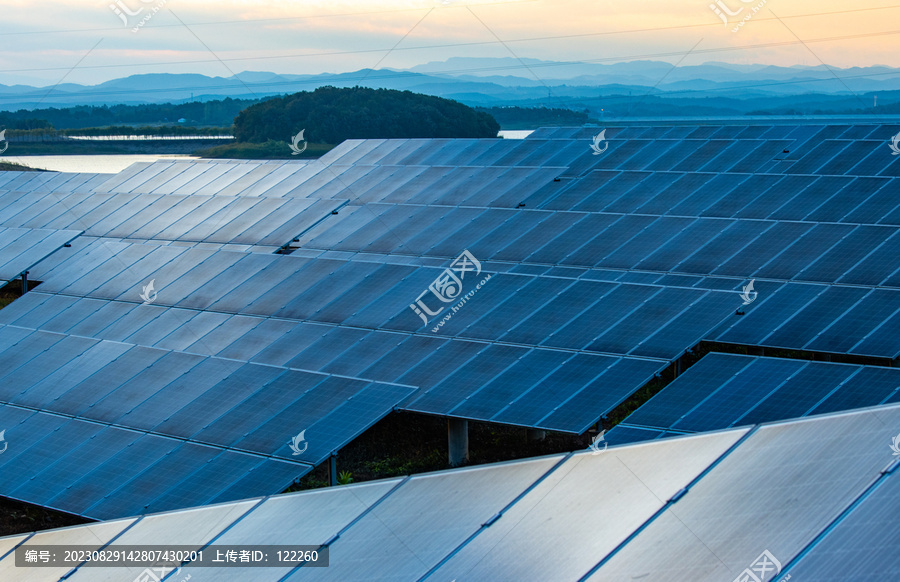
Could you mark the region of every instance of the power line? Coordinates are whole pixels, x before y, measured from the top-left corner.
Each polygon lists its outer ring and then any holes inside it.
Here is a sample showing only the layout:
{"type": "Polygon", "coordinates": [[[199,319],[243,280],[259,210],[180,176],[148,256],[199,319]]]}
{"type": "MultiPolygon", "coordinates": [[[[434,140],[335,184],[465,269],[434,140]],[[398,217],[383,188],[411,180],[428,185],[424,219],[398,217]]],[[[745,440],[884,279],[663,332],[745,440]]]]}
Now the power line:
{"type": "MultiPolygon", "coordinates": [[[[141,63],[142,67],[233,62],[262,61],[281,59],[310,58],[375,53],[390,51],[410,51],[495,45],[497,41],[480,41],[478,42],[453,43],[407,47],[363,49],[348,51],[335,51],[308,53],[297,53],[250,57],[238,57],[222,59],[203,59],[141,63]]],[[[721,26],[718,22],[712,23],[694,24],[651,28],[526,38],[505,40],[505,44],[516,43],[583,38],[598,36],[687,29],[703,27],[721,26]]],[[[601,59],[591,59],[558,63],[533,63],[529,67],[557,66],[584,63],[611,62],[640,58],[668,56],[681,56],[684,52],[671,52],[645,55],[620,56],[601,59]]],[[[858,12],[900,8],[900,4],[887,7],[868,8],[830,12],[812,13],[782,17],[782,19],[802,18],[858,12]]],[[[878,33],[871,33],[814,39],[806,42],[824,42],[896,34],[900,31],[887,31],[878,33]]],[[[717,52],[725,50],[740,50],[746,48],[767,48],[801,43],[793,41],[779,43],[770,43],[727,48],[704,49],[695,53],[717,52]]],[[[1,69],[0,73],[44,72],[62,70],[66,67],[47,67],[43,68],[1,69]]],[[[508,67],[473,68],[450,71],[440,71],[441,73],[474,72],[520,68],[513,66],[508,67]]],[[[135,67],[134,63],[85,66],[81,69],[97,69],[135,67]]],[[[777,21],[776,18],[761,18],[753,21],[777,21]]],[[[515,2],[503,2],[497,4],[510,4],[515,2]]]]}
{"type": "MultiPolygon", "coordinates": [[[[187,26],[213,26],[239,24],[247,24],[271,22],[280,24],[288,21],[355,16],[368,16],[409,12],[419,12],[424,8],[407,8],[401,9],[348,13],[328,14],[320,14],[290,17],[232,20],[188,23],[187,26]]],[[[113,28],[92,28],[72,29],[40,30],[20,32],[0,32],[0,36],[28,36],[44,34],[60,34],[94,32],[120,32],[128,30],[122,26],[113,28]]],[[[487,6],[530,3],[538,2],[540,0],[505,0],[507,1],[479,3],[478,6],[487,6]]],[[[147,26],[144,28],[181,28],[182,24],[156,24],[147,26]]]]}

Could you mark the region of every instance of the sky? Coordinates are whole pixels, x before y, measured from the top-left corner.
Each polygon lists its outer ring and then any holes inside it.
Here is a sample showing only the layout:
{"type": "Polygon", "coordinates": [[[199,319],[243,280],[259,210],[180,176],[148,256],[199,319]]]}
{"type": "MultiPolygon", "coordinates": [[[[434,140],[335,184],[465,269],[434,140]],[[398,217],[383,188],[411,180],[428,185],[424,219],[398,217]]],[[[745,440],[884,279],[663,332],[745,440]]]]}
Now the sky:
{"type": "MultiPolygon", "coordinates": [[[[565,61],[611,62],[637,60],[661,60],[682,66],[714,61],[741,64],[818,65],[822,63],[843,68],[876,65],[900,66],[900,4],[871,0],[849,3],[842,0],[373,0],[100,0],[0,0],[0,84],[52,85],[69,82],[91,85],[135,74],[158,73],[193,73],[225,77],[244,71],[266,71],[284,74],[340,73],[375,67],[401,69],[454,57],[505,57],[565,61]]],[[[510,74],[556,77],[558,72],[552,67],[527,72],[511,70],[510,74]]]]}

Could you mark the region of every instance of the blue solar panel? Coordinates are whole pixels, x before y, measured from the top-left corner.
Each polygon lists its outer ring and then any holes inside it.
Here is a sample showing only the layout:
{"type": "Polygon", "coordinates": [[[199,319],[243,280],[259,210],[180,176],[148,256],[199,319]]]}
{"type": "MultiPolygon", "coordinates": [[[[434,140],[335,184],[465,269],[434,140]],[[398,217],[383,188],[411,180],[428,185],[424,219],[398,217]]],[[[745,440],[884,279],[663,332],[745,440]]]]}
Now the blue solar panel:
{"type": "Polygon", "coordinates": [[[763,399],[778,388],[787,380],[808,364],[802,361],[790,360],[760,359],[744,369],[672,425],[675,429],[689,431],[704,431],[720,429],[732,426],[763,399]]]}
{"type": "Polygon", "coordinates": [[[764,283],[757,282],[758,299],[746,308],[746,313],[736,324],[713,339],[717,341],[747,345],[762,345],[762,340],[799,310],[806,306],[817,296],[827,290],[825,286],[790,284],[773,289],[764,283]]]}
{"type": "Polygon", "coordinates": [[[765,345],[793,348],[804,346],[819,333],[827,327],[837,318],[841,316],[854,307],[870,290],[865,288],[843,287],[829,287],[795,315],[761,341],[765,345]]]}
{"type": "Polygon", "coordinates": [[[848,515],[837,521],[826,531],[825,536],[801,555],[798,562],[782,572],[784,574],[788,572],[792,579],[834,582],[853,579],[860,580],[891,580],[900,576],[900,567],[893,552],[897,520],[900,516],[900,480],[895,475],[881,481],[872,492],[864,496],[848,515]]]}
{"type": "Polygon", "coordinates": [[[693,409],[707,397],[733,378],[740,372],[755,361],[754,358],[735,355],[710,353],[689,369],[674,382],[657,394],[628,417],[627,422],[632,425],[639,425],[645,427],[668,428],[693,409]]]}
{"type": "Polygon", "coordinates": [[[666,364],[659,361],[628,358],[624,358],[605,370],[601,375],[566,399],[552,412],[537,422],[537,426],[553,430],[566,430],[580,434],[586,431],[590,426],[598,421],[597,410],[611,410],[622,402],[641,386],[649,382],[666,364]]]}
{"type": "Polygon", "coordinates": [[[900,308],[900,293],[880,289],[876,289],[853,307],[845,312],[836,315],[832,324],[819,333],[808,343],[804,347],[811,350],[827,352],[846,353],[863,338],[880,326],[883,322],[900,308]]]}
{"type": "Polygon", "coordinates": [[[483,386],[512,366],[528,352],[528,348],[498,345],[487,347],[457,369],[441,378],[435,378],[434,386],[404,407],[418,411],[445,414],[468,396],[478,387],[483,386]]]}
{"type": "Polygon", "coordinates": [[[808,414],[813,407],[838,388],[839,385],[857,370],[854,366],[846,366],[811,362],[790,378],[773,393],[761,401],[747,414],[736,420],[738,424],[758,423],[798,417],[808,414]]]}
{"type": "Polygon", "coordinates": [[[746,246],[719,267],[713,271],[713,274],[724,276],[750,277],[761,267],[770,261],[781,252],[792,242],[798,239],[812,229],[814,225],[791,222],[779,222],[766,231],[765,236],[760,236],[746,246]]]}
{"type": "Polygon", "coordinates": [[[662,190],[667,188],[674,182],[682,178],[683,174],[673,173],[654,173],[629,171],[621,173],[617,180],[613,180],[610,184],[603,186],[602,192],[604,196],[610,191],[610,201],[607,205],[597,208],[605,212],[624,213],[632,213],[652,199],[662,190]]]}
{"type": "Polygon", "coordinates": [[[646,286],[622,285],[606,294],[602,299],[569,323],[557,330],[542,343],[551,346],[576,349],[583,349],[592,344],[593,340],[637,309],[646,301],[661,292],[662,288],[646,286]]]}

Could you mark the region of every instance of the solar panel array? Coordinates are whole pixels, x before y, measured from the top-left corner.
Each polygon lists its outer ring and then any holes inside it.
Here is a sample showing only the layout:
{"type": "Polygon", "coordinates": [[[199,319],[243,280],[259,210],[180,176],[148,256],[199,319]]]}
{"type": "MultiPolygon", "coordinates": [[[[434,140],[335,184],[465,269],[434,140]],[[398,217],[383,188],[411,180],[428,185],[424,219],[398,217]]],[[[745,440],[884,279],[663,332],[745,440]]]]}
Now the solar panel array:
{"type": "Polygon", "coordinates": [[[0,539],[0,575],[38,582],[53,580],[130,580],[142,574],[142,567],[14,568],[14,554],[39,545],[82,543],[95,547],[165,543],[203,549],[226,546],[311,544],[328,548],[330,567],[198,567],[187,564],[164,579],[210,581],[239,577],[260,582],[284,580],[490,580],[513,579],[568,580],[733,580],[745,576],[748,569],[764,581],[810,576],[817,580],[894,579],[900,568],[895,522],[900,506],[897,471],[890,447],[893,426],[900,422],[900,406],[891,406],[613,448],[598,454],[583,452],[357,484],[152,515],[0,539]],[[779,572],[758,569],[761,555],[777,560],[779,572]]]}
{"type": "MultiPolygon", "coordinates": [[[[271,494],[324,458],[393,409],[582,433],[702,340],[897,359],[900,349],[893,330],[899,313],[897,280],[894,159],[879,137],[887,127],[634,127],[610,131],[609,151],[592,156],[588,128],[548,131],[528,140],[349,140],[314,162],[164,161],[135,165],[115,176],[9,176],[0,187],[0,226],[36,229],[79,229],[85,234],[31,269],[41,286],[0,312],[0,360],[9,364],[5,408],[34,414],[175,440],[192,453],[176,458],[150,443],[144,451],[149,464],[175,458],[180,467],[158,491],[140,487],[143,472],[122,489],[96,474],[88,496],[56,499],[51,506],[85,515],[106,517],[222,499],[221,476],[235,471],[206,468],[208,448],[274,462],[283,476],[251,485],[271,494]],[[306,427],[307,452],[295,456],[286,443],[306,427]],[[752,278],[759,299],[743,307],[740,290],[752,278]],[[178,481],[194,498],[170,501],[178,481]]],[[[0,493],[40,504],[49,501],[20,483],[0,484],[0,493]]],[[[36,447],[22,461],[44,454],[36,447]]]]}
{"type": "MultiPolygon", "coordinates": [[[[704,321],[716,323],[736,303],[732,293],[692,289],[680,291],[642,285],[551,280],[562,301],[597,305],[590,314],[559,330],[542,312],[524,321],[517,340],[501,346],[493,340],[509,335],[508,327],[533,305],[529,290],[550,290],[544,280],[528,275],[499,274],[489,289],[499,300],[468,307],[485,315],[458,332],[448,325],[452,340],[426,332],[408,304],[441,270],[429,267],[101,242],[96,241],[44,275],[42,286],[0,313],[0,322],[13,326],[259,363],[415,386],[428,392],[403,406],[410,410],[463,414],[471,418],[581,432],[665,366],[669,356],[678,355],[682,342],[698,342],[704,321]],[[649,338],[643,337],[659,310],[684,315],[649,338]],[[158,293],[152,305],[139,304],[141,288],[152,280],[158,293]],[[610,322],[606,334],[593,330],[598,317],[610,322]],[[542,340],[557,331],[551,341],[542,340]]],[[[545,313],[558,309],[551,303],[545,313]]]]}
{"type": "Polygon", "coordinates": [[[703,358],[605,435],[605,441],[615,444],[696,432],[702,432],[837,411],[900,402],[900,369],[883,367],[712,353],[703,358]]]}

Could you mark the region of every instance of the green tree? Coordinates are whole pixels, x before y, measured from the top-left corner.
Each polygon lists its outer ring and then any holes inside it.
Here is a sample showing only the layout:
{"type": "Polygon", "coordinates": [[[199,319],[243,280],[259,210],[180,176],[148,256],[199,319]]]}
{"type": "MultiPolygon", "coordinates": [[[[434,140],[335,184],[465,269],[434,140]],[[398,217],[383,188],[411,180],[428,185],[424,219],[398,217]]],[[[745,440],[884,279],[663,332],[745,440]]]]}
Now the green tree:
{"type": "Polygon", "coordinates": [[[302,129],[306,130],[304,136],[307,141],[319,143],[336,144],[348,139],[385,138],[494,138],[501,127],[489,114],[477,111],[456,101],[404,91],[383,89],[322,87],[310,92],[302,92],[275,98],[247,107],[234,120],[235,136],[238,141],[261,143],[271,139],[285,141],[302,129]]]}

